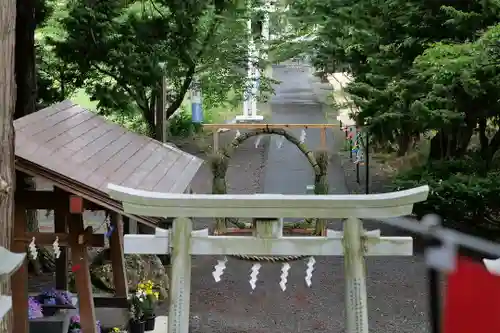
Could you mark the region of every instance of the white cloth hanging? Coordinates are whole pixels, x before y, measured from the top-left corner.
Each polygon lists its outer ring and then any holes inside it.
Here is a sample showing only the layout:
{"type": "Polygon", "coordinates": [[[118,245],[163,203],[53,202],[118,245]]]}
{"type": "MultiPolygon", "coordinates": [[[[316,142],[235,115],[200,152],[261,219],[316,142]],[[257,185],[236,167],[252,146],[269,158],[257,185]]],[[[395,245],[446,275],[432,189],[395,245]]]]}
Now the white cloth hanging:
{"type": "Polygon", "coordinates": [[[255,141],[255,148],[258,148],[260,144],[261,140],[261,136],[260,135],[258,136],[257,137],[255,141]]]}
{"type": "Polygon", "coordinates": [[[304,144],[306,140],[306,133],[305,129],[302,129],[299,141],[300,141],[301,144],[304,144]]]}

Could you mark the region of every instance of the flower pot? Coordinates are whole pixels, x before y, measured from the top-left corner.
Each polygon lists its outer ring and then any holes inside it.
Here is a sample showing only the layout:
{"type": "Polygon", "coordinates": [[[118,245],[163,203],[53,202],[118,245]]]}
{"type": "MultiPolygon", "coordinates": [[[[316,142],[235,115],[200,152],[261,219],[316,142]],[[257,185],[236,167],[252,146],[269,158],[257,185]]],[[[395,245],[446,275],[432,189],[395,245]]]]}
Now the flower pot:
{"type": "Polygon", "coordinates": [[[145,326],[145,331],[154,331],[155,327],[155,321],[156,317],[155,315],[151,315],[149,316],[144,318],[145,326]]]}
{"type": "Polygon", "coordinates": [[[130,320],[129,323],[129,327],[128,332],[131,333],[144,333],[145,331],[145,322],[141,320],[130,320]]]}
{"type": "Polygon", "coordinates": [[[42,312],[45,318],[46,317],[50,317],[56,315],[59,311],[59,307],[55,306],[46,305],[42,305],[42,312]]]}

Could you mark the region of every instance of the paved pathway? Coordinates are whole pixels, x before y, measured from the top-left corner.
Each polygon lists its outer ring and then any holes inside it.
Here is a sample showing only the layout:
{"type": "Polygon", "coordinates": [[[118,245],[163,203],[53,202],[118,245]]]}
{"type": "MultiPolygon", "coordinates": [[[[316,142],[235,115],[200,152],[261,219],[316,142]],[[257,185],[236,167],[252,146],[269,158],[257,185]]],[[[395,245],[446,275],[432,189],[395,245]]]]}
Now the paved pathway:
{"type": "MultiPolygon", "coordinates": [[[[196,333],[263,333],[344,332],[344,289],[343,260],[339,257],[318,258],[311,289],[306,287],[304,281],[305,263],[301,261],[292,262],[287,292],[281,292],[278,285],[280,264],[263,264],[256,290],[252,293],[248,282],[251,263],[230,258],[222,282],[214,283],[211,273],[217,258],[197,257],[193,262],[193,272],[191,312],[192,320],[191,332],[196,333]]],[[[426,333],[426,298],[424,274],[426,268],[419,257],[405,258],[371,258],[367,259],[369,304],[370,332],[379,333],[426,333]]],[[[307,69],[277,67],[273,70],[275,78],[283,82],[277,89],[277,96],[272,99],[272,122],[295,123],[320,123],[324,121],[320,106],[310,84],[310,75],[307,69]]],[[[293,146],[285,144],[279,150],[276,145],[277,138],[273,138],[270,143],[263,191],[269,193],[304,193],[306,185],[312,183],[312,174],[307,162],[293,146]]],[[[343,172],[334,156],[330,166],[330,188],[333,193],[346,193],[343,172]]],[[[319,134],[312,131],[307,136],[307,142],[312,145],[319,143],[319,134]]],[[[339,228],[339,222],[334,222],[334,227],[339,228]]]]}
{"type": "MultiPolygon", "coordinates": [[[[322,107],[311,87],[311,78],[310,71],[307,67],[302,68],[282,66],[276,66],[273,71],[274,77],[283,82],[275,87],[276,95],[271,99],[272,111],[271,123],[278,123],[303,124],[310,123],[314,124],[326,122],[322,107]]],[[[282,138],[273,135],[270,143],[265,171],[264,193],[300,194],[306,192],[306,186],[313,184],[314,175],[310,164],[296,146],[284,140],[282,147],[277,147],[282,138]]],[[[335,156],[331,158],[328,173],[329,177],[330,193],[347,193],[343,172],[335,156]]],[[[307,129],[306,134],[306,144],[312,151],[320,147],[320,129],[307,129]]],[[[334,146],[332,133],[327,131],[327,144],[331,151],[334,146]]],[[[291,131],[299,138],[301,133],[300,129],[295,129],[291,131]]]]}

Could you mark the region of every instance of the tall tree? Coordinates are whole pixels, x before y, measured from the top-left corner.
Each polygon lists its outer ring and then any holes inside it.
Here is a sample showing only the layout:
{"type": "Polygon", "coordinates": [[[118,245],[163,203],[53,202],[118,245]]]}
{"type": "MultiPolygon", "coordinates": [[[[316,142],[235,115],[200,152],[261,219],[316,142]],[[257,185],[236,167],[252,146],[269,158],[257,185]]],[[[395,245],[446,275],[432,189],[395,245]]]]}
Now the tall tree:
{"type": "MultiPolygon", "coordinates": [[[[14,164],[14,141],[13,118],[15,110],[16,88],[14,74],[14,65],[16,14],[16,2],[13,0],[0,1],[0,158],[0,245],[6,248],[10,248],[11,238],[11,231],[14,219],[13,215],[15,183],[14,164]]],[[[10,316],[6,316],[0,323],[0,333],[8,333],[12,332],[12,325],[10,316]]],[[[11,294],[10,286],[7,280],[0,284],[0,294],[11,294]]]]}
{"type": "Polygon", "coordinates": [[[181,105],[195,75],[199,75],[201,70],[224,79],[233,76],[242,76],[240,64],[243,65],[245,60],[244,51],[241,45],[246,45],[244,33],[241,37],[229,36],[222,38],[218,35],[221,25],[232,24],[232,33],[244,32],[245,23],[234,19],[239,17],[235,0],[197,0],[175,1],[162,0],[150,1],[130,1],[112,0],[99,2],[87,1],[69,2],[68,15],[61,22],[67,36],[65,39],[55,43],[57,56],[69,64],[77,64],[77,70],[73,73],[85,86],[91,97],[99,101],[99,111],[119,110],[123,112],[139,110],[153,134],[155,121],[154,103],[160,87],[161,78],[166,77],[169,84],[167,117],[174,113],[181,105]],[[225,66],[217,70],[213,68],[225,61],[225,66]]]}
{"type": "MultiPolygon", "coordinates": [[[[459,126],[444,132],[439,122],[429,122],[428,109],[423,108],[419,101],[427,95],[427,86],[423,84],[421,75],[415,75],[414,61],[436,42],[460,43],[478,38],[484,29],[499,22],[500,4],[499,0],[485,0],[455,1],[443,0],[429,1],[407,0],[359,0],[353,1],[341,0],[325,2],[318,0],[298,0],[297,9],[301,3],[306,17],[312,12],[323,18],[314,50],[314,64],[328,72],[349,71],[355,78],[349,89],[355,102],[362,110],[356,115],[359,123],[363,125],[369,125],[372,136],[381,141],[396,143],[402,156],[406,153],[412,138],[428,130],[437,130],[431,149],[431,157],[450,156],[440,151],[448,140],[454,141],[460,133],[459,126]]],[[[460,114],[457,110],[446,113],[452,118],[460,114]]]]}
{"type": "MultiPolygon", "coordinates": [[[[47,4],[46,0],[17,0],[16,26],[15,67],[15,76],[17,88],[17,95],[14,118],[15,119],[19,118],[37,111],[37,79],[35,47],[35,32],[37,25],[37,21],[42,22],[51,10],[47,4]]],[[[30,259],[37,274],[42,268],[40,264],[49,270],[53,269],[54,263],[52,256],[47,253],[44,249],[40,249],[41,253],[38,260],[30,259]]],[[[17,175],[17,186],[21,186],[25,188],[36,188],[35,178],[19,173],[17,175]]],[[[39,228],[36,210],[27,210],[28,231],[39,232],[39,228]]]]}

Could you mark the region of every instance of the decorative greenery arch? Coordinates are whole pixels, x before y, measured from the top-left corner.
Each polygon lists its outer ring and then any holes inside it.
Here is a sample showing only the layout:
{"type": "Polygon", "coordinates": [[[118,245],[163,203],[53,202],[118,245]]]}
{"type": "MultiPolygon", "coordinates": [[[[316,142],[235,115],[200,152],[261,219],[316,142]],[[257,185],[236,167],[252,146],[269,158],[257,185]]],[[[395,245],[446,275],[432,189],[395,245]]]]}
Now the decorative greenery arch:
{"type": "MultiPolygon", "coordinates": [[[[326,150],[311,151],[298,139],[290,133],[283,129],[267,128],[263,128],[243,133],[234,139],[226,148],[222,148],[211,156],[210,162],[213,175],[212,190],[212,194],[227,194],[226,175],[230,160],[236,150],[243,142],[252,137],[267,134],[273,134],[281,136],[294,145],[301,151],[313,168],[314,174],[314,194],[328,194],[327,170],[328,166],[328,154],[326,150]]],[[[324,236],[326,231],[326,220],[322,219],[309,219],[304,222],[312,226],[314,223],[315,234],[324,236]]],[[[241,228],[245,225],[240,223],[236,219],[222,218],[216,218],[216,230],[222,233],[226,228],[230,222],[241,228]]],[[[296,224],[301,226],[301,223],[296,224]]]]}

